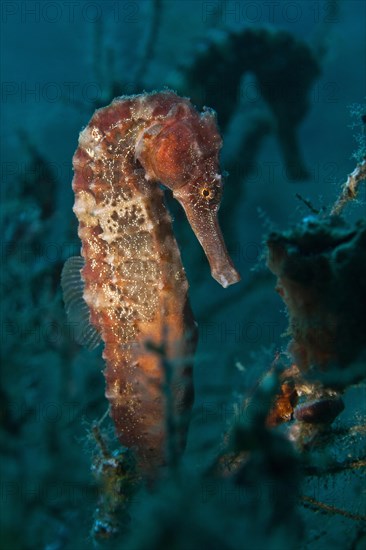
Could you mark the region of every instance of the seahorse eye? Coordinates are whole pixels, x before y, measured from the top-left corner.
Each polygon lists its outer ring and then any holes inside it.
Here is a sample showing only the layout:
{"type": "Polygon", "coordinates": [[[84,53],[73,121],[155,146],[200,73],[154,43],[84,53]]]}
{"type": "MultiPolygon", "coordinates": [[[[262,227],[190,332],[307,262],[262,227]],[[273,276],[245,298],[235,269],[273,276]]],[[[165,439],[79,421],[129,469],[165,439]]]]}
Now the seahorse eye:
{"type": "Polygon", "coordinates": [[[213,201],[217,202],[220,198],[220,189],[215,186],[208,184],[205,183],[200,187],[199,191],[200,195],[208,202],[213,202],[213,201]]]}
{"type": "Polygon", "coordinates": [[[205,187],[201,189],[201,195],[205,198],[210,199],[208,198],[212,198],[213,195],[212,190],[209,189],[205,187]]]}

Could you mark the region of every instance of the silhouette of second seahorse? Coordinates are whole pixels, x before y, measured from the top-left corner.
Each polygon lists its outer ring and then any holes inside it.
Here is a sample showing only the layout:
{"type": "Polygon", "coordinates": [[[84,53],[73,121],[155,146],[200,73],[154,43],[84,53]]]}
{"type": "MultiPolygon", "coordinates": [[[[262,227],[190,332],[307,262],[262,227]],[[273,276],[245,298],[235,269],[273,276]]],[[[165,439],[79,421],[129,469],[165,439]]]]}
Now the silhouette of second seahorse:
{"type": "MultiPolygon", "coordinates": [[[[195,327],[187,296],[188,286],[168,213],[163,203],[163,194],[159,182],[171,190],[184,209],[190,224],[204,250],[210,264],[213,277],[224,287],[239,281],[239,277],[227,253],[217,221],[222,185],[218,158],[222,141],[217,128],[214,111],[207,109],[200,115],[188,101],[167,90],[159,93],[145,94],[115,99],[110,105],[95,112],[89,124],[80,134],[79,145],[73,160],[75,175],[73,181],[75,196],[74,211],[79,221],[78,233],[82,243],[82,258],[70,258],[64,268],[62,279],[66,307],[71,317],[75,319],[81,296],[84,301],[84,317],[91,322],[83,338],[91,348],[102,339],[105,345],[103,355],[106,362],[106,395],[110,402],[111,412],[121,443],[135,450],[142,470],[151,470],[164,462],[165,429],[164,422],[164,397],[161,386],[164,379],[160,357],[145,350],[148,339],[158,345],[165,344],[167,356],[174,368],[172,385],[175,413],[188,412],[191,408],[193,393],[191,366],[187,364],[194,348],[192,337],[195,327]]],[[[182,430],[180,443],[183,448],[186,433],[182,430]]]]}

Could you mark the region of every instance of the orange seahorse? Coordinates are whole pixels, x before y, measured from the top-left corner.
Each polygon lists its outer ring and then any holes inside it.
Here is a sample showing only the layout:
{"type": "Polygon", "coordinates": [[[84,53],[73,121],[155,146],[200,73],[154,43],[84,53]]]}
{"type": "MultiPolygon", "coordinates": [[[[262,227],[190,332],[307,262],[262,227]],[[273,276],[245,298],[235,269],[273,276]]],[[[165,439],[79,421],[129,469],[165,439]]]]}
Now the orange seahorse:
{"type": "MultiPolygon", "coordinates": [[[[117,98],[110,105],[96,111],[79,138],[79,146],[73,158],[75,203],[73,209],[79,221],[78,233],[82,243],[82,258],[70,258],[64,267],[62,278],[65,304],[70,317],[79,323],[80,315],[90,323],[85,331],[83,323],[76,327],[86,344],[93,348],[102,339],[104,343],[106,394],[119,438],[123,444],[136,450],[138,461],[142,470],[149,471],[164,463],[165,432],[164,425],[164,398],[161,387],[164,380],[160,357],[146,350],[146,340],[165,346],[167,355],[174,367],[173,385],[174,407],[177,413],[190,411],[193,397],[192,370],[187,357],[192,354],[194,344],[189,336],[194,330],[194,323],[187,296],[188,286],[178,247],[172,231],[171,220],[163,202],[163,193],[159,182],[171,190],[184,209],[190,224],[201,244],[210,263],[212,275],[224,288],[240,279],[227,253],[217,219],[222,187],[218,156],[222,143],[213,111],[207,108],[200,114],[189,102],[169,90],[117,98]],[[80,298],[85,305],[79,313],[80,298]]],[[[180,447],[184,447],[185,433],[183,429],[180,447]]]]}

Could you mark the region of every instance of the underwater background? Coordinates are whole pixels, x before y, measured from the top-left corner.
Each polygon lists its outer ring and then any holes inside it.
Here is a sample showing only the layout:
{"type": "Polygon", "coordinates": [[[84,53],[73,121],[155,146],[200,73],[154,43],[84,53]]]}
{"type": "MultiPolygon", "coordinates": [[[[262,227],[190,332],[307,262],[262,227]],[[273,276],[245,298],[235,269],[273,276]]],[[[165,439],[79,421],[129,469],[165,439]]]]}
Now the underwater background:
{"type": "MultiPolygon", "coordinates": [[[[284,353],[289,340],[287,311],[275,288],[277,281],[266,265],[266,237],[271,231],[284,232],[307,216],[327,215],[345,182],[365,154],[366,36],[366,4],[360,0],[250,1],[197,0],[85,1],[26,1],[1,2],[2,217],[2,262],[1,507],[1,547],[5,550],[30,549],[138,548],[145,549],[254,548],[361,549],[366,544],[365,443],[366,393],[362,376],[342,386],[345,408],[320,443],[312,446],[307,470],[303,465],[303,451],[294,450],[279,428],[270,432],[259,426],[270,406],[257,386],[279,353],[284,353]],[[101,348],[89,352],[75,341],[65,315],[59,278],[66,258],[81,253],[73,211],[72,164],[80,130],[87,125],[95,109],[110,103],[114,97],[167,88],[190,98],[198,108],[214,107],[223,137],[222,169],[227,172],[219,218],[228,250],[242,278],[238,284],[224,290],[211,278],[208,263],[180,208],[167,198],[190,288],[189,297],[199,330],[199,342],[194,361],[195,401],[187,448],[181,469],[152,489],[137,491],[126,514],[118,505],[95,473],[101,452],[91,427],[107,412],[101,348]],[[233,418],[244,423],[252,447],[237,447],[251,455],[241,481],[231,484],[208,473],[214,456],[219,454],[233,418]],[[248,413],[243,405],[254,393],[260,415],[248,413]],[[98,520],[118,527],[98,537],[96,531],[98,520]]],[[[366,183],[343,213],[347,225],[365,219],[366,183]]],[[[103,435],[111,449],[118,450],[109,418],[102,423],[103,435]]],[[[361,267],[344,291],[357,297],[361,267]]],[[[366,295],[359,292],[359,304],[366,304],[366,295]]]]}

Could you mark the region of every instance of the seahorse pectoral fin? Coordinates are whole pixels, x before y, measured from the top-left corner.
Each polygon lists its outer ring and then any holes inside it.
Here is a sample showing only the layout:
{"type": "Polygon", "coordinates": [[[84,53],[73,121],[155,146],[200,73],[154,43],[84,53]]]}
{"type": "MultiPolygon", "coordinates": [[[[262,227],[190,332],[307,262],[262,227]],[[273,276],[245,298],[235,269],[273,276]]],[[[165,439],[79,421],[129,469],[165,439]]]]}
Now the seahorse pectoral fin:
{"type": "Polygon", "coordinates": [[[81,276],[81,269],[85,266],[85,261],[81,256],[70,257],[65,263],[61,275],[61,284],[67,317],[74,335],[75,339],[79,344],[84,345],[87,349],[92,350],[98,346],[101,342],[101,336],[94,326],[90,322],[90,315],[89,308],[83,298],[84,288],[84,282],[81,276]]]}
{"type": "Polygon", "coordinates": [[[235,268],[227,250],[218,221],[216,210],[204,209],[197,210],[191,203],[173,194],[184,208],[187,218],[192,228],[204,251],[210,265],[212,277],[225,288],[240,281],[240,276],[235,268]]]}

